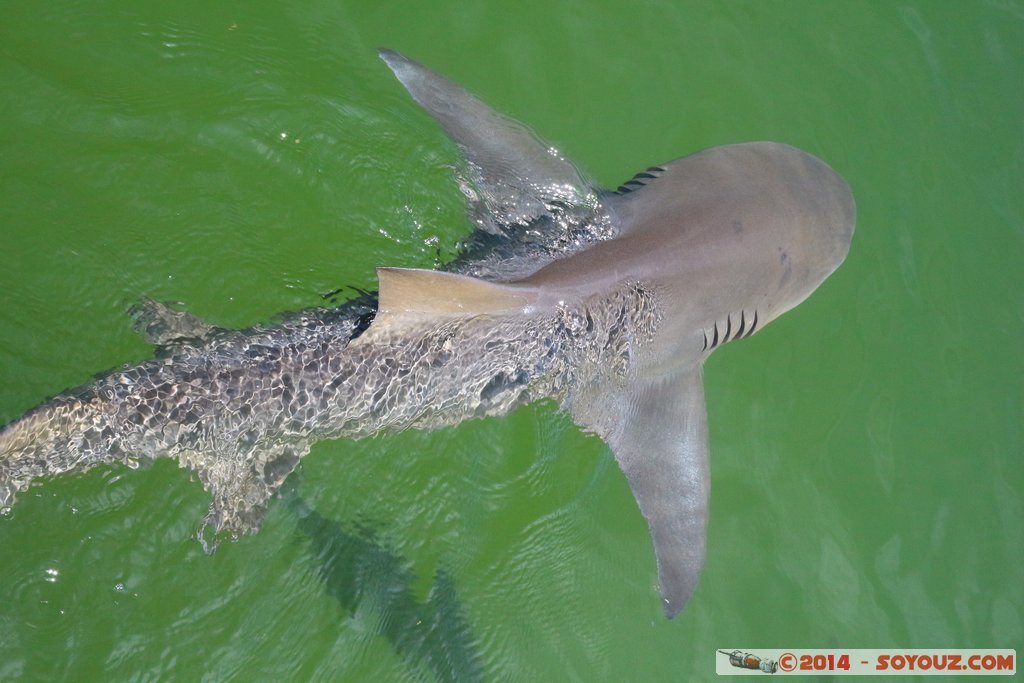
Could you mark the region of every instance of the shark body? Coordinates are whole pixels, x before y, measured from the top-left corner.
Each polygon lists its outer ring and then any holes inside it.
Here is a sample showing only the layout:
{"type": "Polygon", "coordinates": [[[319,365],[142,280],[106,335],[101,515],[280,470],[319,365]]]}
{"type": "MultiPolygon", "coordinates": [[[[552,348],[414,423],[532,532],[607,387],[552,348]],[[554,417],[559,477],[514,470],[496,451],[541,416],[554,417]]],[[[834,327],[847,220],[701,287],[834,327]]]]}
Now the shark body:
{"type": "Polygon", "coordinates": [[[602,437],[615,454],[652,533],[665,612],[671,618],[683,608],[696,584],[704,558],[709,488],[708,440],[701,371],[704,360],[722,344],[750,336],[807,297],[845,258],[854,228],[854,202],[846,182],[823,162],[786,144],[760,142],[713,148],[642,172],[612,193],[593,188],[568,161],[455,84],[393,51],[380,54],[414,99],[438,121],[465,155],[466,171],[460,181],[478,232],[463,256],[441,271],[379,268],[379,295],[293,314],[278,325],[225,331],[151,301],[137,315],[146,336],[162,348],[158,357],[57,396],[0,430],[0,510],[36,478],[83,470],[102,463],[138,464],[169,456],[195,471],[214,498],[203,528],[239,534],[258,530],[268,501],[315,441],[328,438],[359,438],[387,430],[440,427],[476,417],[501,415],[535,399],[554,398],[581,427],[602,437]]]}

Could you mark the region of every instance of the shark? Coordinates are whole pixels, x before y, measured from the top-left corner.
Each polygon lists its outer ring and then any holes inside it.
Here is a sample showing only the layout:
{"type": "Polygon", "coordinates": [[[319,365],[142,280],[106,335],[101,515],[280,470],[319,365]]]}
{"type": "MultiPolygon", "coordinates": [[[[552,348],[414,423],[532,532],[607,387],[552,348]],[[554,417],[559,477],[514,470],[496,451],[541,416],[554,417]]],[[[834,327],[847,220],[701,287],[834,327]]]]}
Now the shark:
{"type": "Polygon", "coordinates": [[[415,102],[434,118],[459,149],[463,161],[456,174],[474,231],[457,258],[437,270],[380,266],[377,292],[366,292],[337,306],[306,309],[245,330],[223,329],[161,302],[145,301],[134,310],[137,328],[158,348],[152,359],[116,369],[81,387],[62,392],[0,429],[0,509],[10,509],[16,494],[40,479],[108,464],[142,466],[158,458],[173,458],[196,474],[213,499],[197,534],[204,545],[258,530],[271,498],[315,442],[325,439],[357,439],[388,431],[448,427],[469,419],[500,415],[545,398],[609,446],[650,529],[664,613],[674,618],[690,600],[705,561],[710,487],[708,432],[702,372],[706,359],[720,347],[750,337],[807,298],[845,260],[855,228],[855,204],[848,182],[816,156],[779,142],[753,142],[714,147],[643,170],[612,191],[592,183],[562,154],[452,81],[395,51],[381,50],[380,56],[415,102]]]}

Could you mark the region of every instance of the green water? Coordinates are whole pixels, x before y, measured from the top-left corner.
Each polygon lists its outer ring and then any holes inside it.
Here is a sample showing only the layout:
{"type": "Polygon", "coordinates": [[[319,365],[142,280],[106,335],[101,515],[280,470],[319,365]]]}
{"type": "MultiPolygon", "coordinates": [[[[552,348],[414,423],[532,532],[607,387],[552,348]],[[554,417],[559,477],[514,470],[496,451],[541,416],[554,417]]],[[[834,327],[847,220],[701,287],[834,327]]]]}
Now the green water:
{"type": "Polygon", "coordinates": [[[546,404],[449,430],[316,445],[261,532],[206,556],[192,537],[208,502],[199,484],[168,461],[144,471],[104,469],[35,486],[0,523],[0,680],[151,681],[710,680],[717,648],[1021,647],[1024,637],[1024,352],[1024,4],[1010,1],[635,3],[578,1],[374,4],[335,1],[18,3],[6,1],[0,28],[0,423],[14,418],[49,395],[152,351],[131,329],[124,311],[142,297],[185,302],[189,310],[221,325],[242,326],[321,301],[319,295],[344,286],[373,287],[375,265],[435,266],[469,230],[449,171],[457,153],[429,118],[418,111],[374,54],[377,46],[391,46],[448,74],[557,144],[602,183],[613,187],[639,169],[707,146],[757,139],[788,141],[825,159],[850,181],[859,205],[858,227],[848,261],[812,298],[755,338],[718,351],[705,368],[714,478],[708,560],[694,600],[672,623],[662,618],[646,527],[608,450],[546,404]]]}

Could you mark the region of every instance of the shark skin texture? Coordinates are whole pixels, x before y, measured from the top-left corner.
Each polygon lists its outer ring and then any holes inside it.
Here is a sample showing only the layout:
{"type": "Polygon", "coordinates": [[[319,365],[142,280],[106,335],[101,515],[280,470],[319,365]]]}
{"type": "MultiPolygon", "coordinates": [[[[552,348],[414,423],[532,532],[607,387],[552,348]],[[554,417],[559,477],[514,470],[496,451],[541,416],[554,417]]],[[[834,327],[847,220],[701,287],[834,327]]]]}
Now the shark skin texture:
{"type": "Polygon", "coordinates": [[[709,493],[708,431],[702,380],[703,362],[721,345],[751,336],[810,295],[844,261],[855,228],[855,204],[848,184],[824,162],[805,152],[773,141],[715,147],[641,171],[613,192],[595,187],[568,161],[518,123],[500,115],[458,85],[391,50],[379,55],[416,102],[441,125],[465,158],[457,179],[476,230],[459,257],[439,271],[379,267],[379,294],[364,294],[335,308],[310,309],[287,315],[277,325],[225,330],[156,302],[145,302],[134,311],[137,327],[158,349],[154,359],[116,370],[92,383],[62,393],[0,429],[0,510],[37,479],[111,463],[138,466],[166,456],[195,471],[213,499],[198,536],[211,548],[224,533],[236,536],[258,530],[270,499],[316,440],[362,437],[388,431],[438,428],[478,417],[503,415],[528,402],[552,397],[581,428],[600,437],[611,449],[651,530],[664,612],[671,619],[683,609],[696,586],[705,557],[709,493]]]}

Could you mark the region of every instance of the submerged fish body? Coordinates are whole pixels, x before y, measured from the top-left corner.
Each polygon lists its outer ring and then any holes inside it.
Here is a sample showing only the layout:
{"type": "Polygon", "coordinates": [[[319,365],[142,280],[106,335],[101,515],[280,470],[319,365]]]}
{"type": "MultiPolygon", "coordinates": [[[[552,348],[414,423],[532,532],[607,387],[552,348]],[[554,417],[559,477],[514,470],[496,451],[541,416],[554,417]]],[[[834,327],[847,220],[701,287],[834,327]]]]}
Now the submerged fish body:
{"type": "Polygon", "coordinates": [[[752,143],[715,148],[640,173],[613,193],[592,188],[569,163],[452,82],[391,51],[380,54],[415,100],[437,119],[466,157],[466,176],[460,180],[478,233],[462,257],[442,271],[380,268],[378,296],[294,314],[276,326],[226,331],[151,301],[137,315],[147,337],[162,348],[160,356],[53,398],[0,430],[0,509],[35,479],[112,463],[135,464],[169,456],[196,472],[214,499],[205,526],[238,534],[258,530],[268,501],[315,441],[329,438],[360,438],[384,431],[453,425],[470,418],[501,415],[536,399],[553,398],[585,429],[598,435],[611,446],[652,532],[666,614],[673,617],[690,598],[703,563],[709,489],[707,435],[701,369],[707,356],[724,343],[749,336],[808,296],[843,261],[854,229],[854,204],[846,183],[822,161],[779,143],[752,143]]]}

